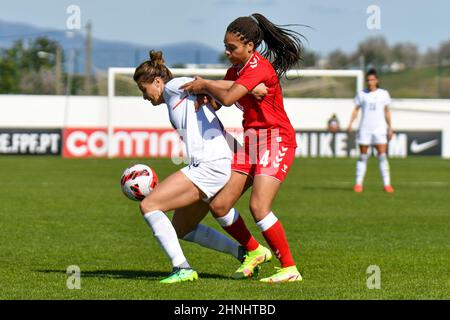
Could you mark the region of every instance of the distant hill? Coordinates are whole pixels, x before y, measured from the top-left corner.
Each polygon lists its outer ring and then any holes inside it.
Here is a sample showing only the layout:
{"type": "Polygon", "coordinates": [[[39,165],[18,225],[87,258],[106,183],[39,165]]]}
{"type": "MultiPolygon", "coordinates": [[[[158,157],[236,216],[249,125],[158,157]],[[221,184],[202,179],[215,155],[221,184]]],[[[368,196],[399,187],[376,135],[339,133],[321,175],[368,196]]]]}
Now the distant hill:
{"type": "MultiPolygon", "coordinates": [[[[220,52],[204,44],[197,42],[186,42],[160,46],[156,44],[151,44],[144,46],[124,41],[107,41],[93,37],[93,63],[95,68],[105,70],[109,67],[132,67],[147,58],[149,49],[158,49],[164,52],[166,63],[170,65],[177,64],[194,63],[211,64],[218,63],[220,52]]],[[[84,68],[84,34],[76,33],[72,38],[68,38],[65,31],[61,30],[52,30],[36,27],[22,23],[5,22],[0,20],[0,47],[5,48],[10,47],[16,39],[33,39],[41,36],[45,36],[60,43],[64,49],[67,58],[70,49],[76,49],[77,53],[76,66],[75,65],[76,72],[83,72],[84,68]]]]}

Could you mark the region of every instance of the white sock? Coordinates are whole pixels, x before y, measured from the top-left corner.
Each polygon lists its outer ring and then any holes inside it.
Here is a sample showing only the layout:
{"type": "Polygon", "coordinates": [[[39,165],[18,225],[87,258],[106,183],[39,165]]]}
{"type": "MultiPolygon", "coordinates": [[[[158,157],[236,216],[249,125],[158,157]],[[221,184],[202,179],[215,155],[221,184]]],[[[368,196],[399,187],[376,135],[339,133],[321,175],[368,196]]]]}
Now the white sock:
{"type": "Polygon", "coordinates": [[[229,238],[212,228],[202,224],[199,224],[196,229],[192,231],[183,237],[183,240],[196,243],[203,247],[230,254],[237,259],[241,261],[243,254],[241,249],[240,251],[241,246],[237,242],[233,241],[229,238]]]}
{"type": "Polygon", "coordinates": [[[276,216],[275,216],[273,212],[270,212],[268,215],[261,220],[256,223],[259,228],[260,228],[261,232],[263,232],[267,230],[275,224],[278,220],[276,216]]]}
{"type": "Polygon", "coordinates": [[[237,220],[239,216],[239,212],[233,208],[225,215],[225,216],[217,218],[216,219],[222,227],[227,227],[233,224],[237,220]]]}
{"type": "Polygon", "coordinates": [[[390,185],[390,170],[389,163],[387,159],[387,155],[384,153],[378,155],[378,160],[380,173],[383,181],[384,186],[390,185]]]}
{"type": "Polygon", "coordinates": [[[168,218],[162,211],[156,210],[157,211],[152,211],[145,214],[144,218],[151,229],[152,229],[154,237],[155,237],[159,245],[164,252],[171,261],[173,267],[178,267],[189,268],[189,264],[187,264],[187,261],[180,246],[176,232],[171,222],[168,218]]]}
{"type": "Polygon", "coordinates": [[[363,185],[364,178],[366,173],[367,165],[367,160],[369,156],[368,154],[361,154],[356,164],[356,185],[363,185]]]}

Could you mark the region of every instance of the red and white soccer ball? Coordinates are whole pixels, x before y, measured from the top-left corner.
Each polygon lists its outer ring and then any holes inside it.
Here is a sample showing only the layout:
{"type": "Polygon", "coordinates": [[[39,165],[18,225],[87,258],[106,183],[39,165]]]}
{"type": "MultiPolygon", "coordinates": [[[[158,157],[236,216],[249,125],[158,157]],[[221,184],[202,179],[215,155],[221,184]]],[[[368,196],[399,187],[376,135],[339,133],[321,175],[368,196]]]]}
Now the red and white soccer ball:
{"type": "Polygon", "coordinates": [[[142,164],[136,164],[124,170],[121,179],[121,188],[123,193],[130,199],[136,201],[140,201],[144,199],[154,188],[158,182],[158,178],[156,174],[153,169],[146,165],[142,164]]]}

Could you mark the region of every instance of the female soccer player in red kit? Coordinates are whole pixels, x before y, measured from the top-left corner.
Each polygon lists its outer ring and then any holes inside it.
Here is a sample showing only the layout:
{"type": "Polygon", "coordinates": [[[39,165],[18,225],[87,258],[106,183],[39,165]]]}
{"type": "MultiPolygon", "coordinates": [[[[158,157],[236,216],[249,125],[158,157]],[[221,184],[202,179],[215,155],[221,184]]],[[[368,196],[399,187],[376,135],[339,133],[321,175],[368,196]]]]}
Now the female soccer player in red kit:
{"type": "Polygon", "coordinates": [[[210,203],[212,213],[226,231],[248,250],[246,258],[234,275],[235,278],[245,278],[253,275],[255,269],[259,264],[269,261],[272,256],[270,250],[262,246],[253,238],[239,214],[233,207],[239,198],[249,187],[253,186],[250,201],[250,210],[264,237],[281,263],[281,268],[271,276],[260,280],[264,282],[282,282],[301,281],[302,277],[294,262],[282,224],[271,210],[272,203],[293,162],[296,146],[295,132],[285,111],[279,79],[301,59],[302,45],[298,33],[273,24],[261,14],[253,14],[248,17],[240,17],[233,21],[227,28],[224,41],[227,56],[233,66],[229,68],[224,80],[235,81],[231,86],[226,81],[208,80],[198,77],[193,81],[182,86],[188,93],[205,93],[211,95],[221,104],[227,106],[234,104],[243,110],[244,148],[236,152],[232,168],[233,172],[229,181],[210,203]],[[249,93],[261,82],[267,87],[267,93],[260,101],[249,93]],[[264,41],[264,48],[261,53],[255,51],[264,41]]]}

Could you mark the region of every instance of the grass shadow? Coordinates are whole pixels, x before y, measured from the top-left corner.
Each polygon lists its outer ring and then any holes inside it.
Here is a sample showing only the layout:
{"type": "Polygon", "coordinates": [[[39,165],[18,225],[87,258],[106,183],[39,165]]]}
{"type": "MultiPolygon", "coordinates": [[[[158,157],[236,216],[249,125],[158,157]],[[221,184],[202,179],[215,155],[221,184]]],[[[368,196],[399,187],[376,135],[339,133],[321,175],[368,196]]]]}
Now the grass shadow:
{"type": "MultiPolygon", "coordinates": [[[[126,279],[137,279],[159,280],[164,277],[168,276],[170,272],[166,271],[156,271],[134,270],[103,270],[85,271],[81,270],[81,277],[96,278],[126,279]]],[[[205,279],[232,279],[229,277],[217,274],[199,272],[199,277],[205,279]]],[[[54,269],[48,269],[44,270],[36,270],[37,272],[46,273],[55,273],[66,274],[66,270],[54,269]]]]}

